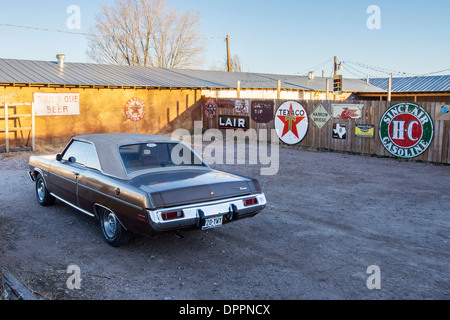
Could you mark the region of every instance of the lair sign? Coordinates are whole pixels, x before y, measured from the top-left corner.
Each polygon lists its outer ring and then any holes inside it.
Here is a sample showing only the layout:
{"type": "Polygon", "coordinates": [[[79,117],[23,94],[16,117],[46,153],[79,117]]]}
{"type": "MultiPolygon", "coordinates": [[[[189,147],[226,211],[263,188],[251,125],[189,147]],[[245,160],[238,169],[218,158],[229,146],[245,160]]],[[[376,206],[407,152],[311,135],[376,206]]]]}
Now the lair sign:
{"type": "Polygon", "coordinates": [[[245,130],[249,129],[249,117],[247,116],[232,116],[222,115],[220,116],[219,117],[219,129],[241,129],[245,130]]]}
{"type": "Polygon", "coordinates": [[[425,152],[432,142],[434,131],[433,120],[426,110],[414,103],[400,103],[392,106],[382,116],[380,122],[379,136],[382,143],[386,150],[396,157],[405,158],[413,158],[418,156],[425,152]]]}
{"type": "Polygon", "coordinates": [[[36,116],[55,116],[76,115],[80,115],[80,100],[79,93],[35,93],[33,94],[36,116]]]}

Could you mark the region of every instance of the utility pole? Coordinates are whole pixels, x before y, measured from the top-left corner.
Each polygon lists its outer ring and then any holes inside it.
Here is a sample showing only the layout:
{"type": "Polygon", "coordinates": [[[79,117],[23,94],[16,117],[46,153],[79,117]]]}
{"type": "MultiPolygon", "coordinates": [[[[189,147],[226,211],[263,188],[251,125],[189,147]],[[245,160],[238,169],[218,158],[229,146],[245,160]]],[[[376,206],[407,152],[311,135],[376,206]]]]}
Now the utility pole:
{"type": "Polygon", "coordinates": [[[226,38],[227,44],[227,64],[228,72],[231,72],[231,64],[230,49],[229,40],[229,36],[228,34],[226,38]]]}
{"type": "Polygon", "coordinates": [[[337,56],[334,56],[334,74],[336,77],[337,73],[337,56]]]}

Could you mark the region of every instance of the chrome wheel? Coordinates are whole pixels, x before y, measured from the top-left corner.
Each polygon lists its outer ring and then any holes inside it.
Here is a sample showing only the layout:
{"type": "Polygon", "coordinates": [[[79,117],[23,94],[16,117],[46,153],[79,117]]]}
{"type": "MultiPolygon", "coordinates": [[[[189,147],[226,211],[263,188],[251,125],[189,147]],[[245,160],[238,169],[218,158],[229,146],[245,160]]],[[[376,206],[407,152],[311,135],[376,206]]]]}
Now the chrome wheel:
{"type": "Polygon", "coordinates": [[[37,182],[37,187],[36,185],[37,191],[38,200],[43,201],[45,196],[45,191],[46,191],[44,183],[42,179],[39,179],[37,182]]]}
{"type": "Polygon", "coordinates": [[[108,212],[104,214],[103,219],[103,228],[107,237],[112,238],[114,238],[116,234],[117,230],[117,226],[118,222],[116,217],[113,212],[108,212]]]}
{"type": "Polygon", "coordinates": [[[43,206],[48,206],[54,204],[55,200],[55,198],[51,195],[47,189],[43,178],[39,175],[38,174],[36,181],[35,189],[38,202],[43,206]]]}
{"type": "Polygon", "coordinates": [[[109,209],[103,208],[100,213],[100,217],[99,218],[102,231],[105,239],[107,243],[114,247],[117,247],[128,242],[132,236],[131,232],[125,229],[120,222],[117,216],[109,209]]]}

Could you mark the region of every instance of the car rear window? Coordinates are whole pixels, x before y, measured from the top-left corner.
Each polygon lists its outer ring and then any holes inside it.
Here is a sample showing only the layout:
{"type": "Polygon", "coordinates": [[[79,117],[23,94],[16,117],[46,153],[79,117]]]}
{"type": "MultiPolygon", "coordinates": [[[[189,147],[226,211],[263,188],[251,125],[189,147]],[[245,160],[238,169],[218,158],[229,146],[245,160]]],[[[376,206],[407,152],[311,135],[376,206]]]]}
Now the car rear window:
{"type": "Polygon", "coordinates": [[[190,148],[183,144],[174,142],[175,143],[144,143],[120,146],[119,152],[126,170],[128,174],[142,170],[155,168],[181,166],[205,166],[201,159],[200,159],[194,154],[190,148]]]}

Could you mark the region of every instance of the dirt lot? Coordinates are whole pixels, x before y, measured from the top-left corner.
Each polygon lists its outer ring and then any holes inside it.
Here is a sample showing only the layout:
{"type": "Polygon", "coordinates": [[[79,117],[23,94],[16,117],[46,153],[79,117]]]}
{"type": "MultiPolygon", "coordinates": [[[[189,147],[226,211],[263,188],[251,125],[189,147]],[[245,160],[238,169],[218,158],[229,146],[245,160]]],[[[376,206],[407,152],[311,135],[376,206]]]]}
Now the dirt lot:
{"type": "Polygon", "coordinates": [[[109,247],[104,241],[97,221],[59,202],[52,207],[40,207],[35,199],[34,186],[26,175],[27,156],[0,159],[0,196],[1,252],[0,261],[40,299],[275,299],[450,299],[450,283],[450,166],[323,152],[313,152],[280,148],[280,171],[275,176],[261,176],[258,165],[219,165],[215,167],[258,178],[267,197],[268,207],[256,217],[207,231],[184,232],[181,240],[173,234],[164,234],[151,238],[134,238],[128,245],[118,248],[109,247]],[[67,267],[73,264],[79,266],[82,280],[80,290],[69,290],[66,284],[68,278],[67,267]],[[369,290],[366,280],[373,275],[366,270],[372,265],[379,266],[381,288],[369,290]]]}

